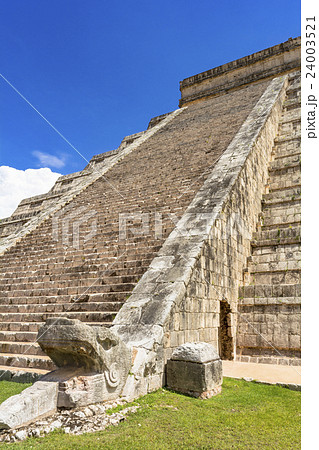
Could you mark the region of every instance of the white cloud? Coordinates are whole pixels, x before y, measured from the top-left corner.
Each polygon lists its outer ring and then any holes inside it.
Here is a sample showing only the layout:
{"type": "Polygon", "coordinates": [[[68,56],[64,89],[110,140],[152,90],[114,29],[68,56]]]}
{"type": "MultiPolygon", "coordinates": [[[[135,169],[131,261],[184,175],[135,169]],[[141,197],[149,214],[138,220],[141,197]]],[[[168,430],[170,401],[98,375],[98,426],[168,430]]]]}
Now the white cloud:
{"type": "Polygon", "coordinates": [[[60,157],[39,151],[33,151],[32,154],[37,158],[38,158],[40,165],[43,166],[47,167],[48,166],[56,168],[61,168],[65,166],[65,157],[60,157]]]}
{"type": "Polygon", "coordinates": [[[57,179],[61,174],[52,172],[50,168],[30,169],[20,170],[7,166],[0,166],[0,218],[9,217],[14,211],[22,199],[37,195],[46,193],[54,184],[57,179]]]}

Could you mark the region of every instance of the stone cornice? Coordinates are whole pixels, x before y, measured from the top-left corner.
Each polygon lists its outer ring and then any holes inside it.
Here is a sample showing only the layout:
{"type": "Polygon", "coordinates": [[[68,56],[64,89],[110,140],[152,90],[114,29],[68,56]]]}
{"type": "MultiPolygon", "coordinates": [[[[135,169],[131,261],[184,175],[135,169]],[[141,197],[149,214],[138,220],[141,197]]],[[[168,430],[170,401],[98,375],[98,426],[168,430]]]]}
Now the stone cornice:
{"type": "Polygon", "coordinates": [[[230,90],[238,88],[257,81],[274,77],[300,68],[300,57],[301,39],[298,37],[280,44],[247,56],[187,78],[180,82],[181,98],[179,106],[180,106],[212,96],[223,94],[230,90]]]}

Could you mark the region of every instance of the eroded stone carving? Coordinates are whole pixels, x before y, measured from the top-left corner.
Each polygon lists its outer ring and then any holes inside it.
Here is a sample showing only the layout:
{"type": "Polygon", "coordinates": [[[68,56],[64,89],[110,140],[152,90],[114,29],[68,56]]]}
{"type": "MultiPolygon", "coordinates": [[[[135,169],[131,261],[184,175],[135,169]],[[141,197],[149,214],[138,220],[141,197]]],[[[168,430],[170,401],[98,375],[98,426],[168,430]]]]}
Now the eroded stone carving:
{"type": "Polygon", "coordinates": [[[46,375],[43,379],[47,381],[59,381],[58,407],[74,407],[105,400],[115,399],[120,395],[126,380],[131,364],[131,352],[125,344],[113,333],[107,328],[89,326],[78,320],[63,318],[50,318],[40,329],[38,335],[38,342],[42,349],[52,359],[59,369],[46,375]]]}
{"type": "Polygon", "coordinates": [[[115,334],[105,327],[91,327],[78,320],[63,318],[50,318],[40,329],[38,335],[38,342],[42,349],[52,358],[58,369],[46,374],[32,386],[24,390],[21,394],[11,397],[0,405],[0,429],[18,428],[29,423],[53,413],[60,407],[71,408],[83,406],[103,401],[117,399],[121,394],[131,366],[131,351],[115,334]]]}

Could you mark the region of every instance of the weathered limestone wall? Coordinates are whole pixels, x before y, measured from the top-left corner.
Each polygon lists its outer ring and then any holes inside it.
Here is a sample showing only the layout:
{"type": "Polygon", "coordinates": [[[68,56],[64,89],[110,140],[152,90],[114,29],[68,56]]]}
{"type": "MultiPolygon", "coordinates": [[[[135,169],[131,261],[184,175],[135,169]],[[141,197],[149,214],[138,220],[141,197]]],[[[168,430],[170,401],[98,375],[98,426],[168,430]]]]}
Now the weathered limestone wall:
{"type": "Polygon", "coordinates": [[[123,395],[131,397],[142,395],[163,385],[165,378],[165,363],[176,347],[188,341],[204,340],[213,344],[231,357],[235,350],[236,328],[235,317],[237,306],[238,288],[250,249],[250,240],[257,223],[264,186],[267,178],[267,169],[280,115],[287,82],[285,75],[273,80],[227,149],[223,154],[182,218],[153,261],[118,314],[112,328],[133,350],[133,365],[123,395]],[[226,325],[225,333],[218,336],[218,329],[221,319],[226,325]]]}
{"type": "Polygon", "coordinates": [[[181,97],[180,106],[195,102],[207,97],[223,94],[233,89],[237,89],[245,85],[274,77],[280,74],[286,73],[300,67],[300,53],[301,39],[298,37],[280,44],[239,59],[187,78],[180,82],[181,97]]]}

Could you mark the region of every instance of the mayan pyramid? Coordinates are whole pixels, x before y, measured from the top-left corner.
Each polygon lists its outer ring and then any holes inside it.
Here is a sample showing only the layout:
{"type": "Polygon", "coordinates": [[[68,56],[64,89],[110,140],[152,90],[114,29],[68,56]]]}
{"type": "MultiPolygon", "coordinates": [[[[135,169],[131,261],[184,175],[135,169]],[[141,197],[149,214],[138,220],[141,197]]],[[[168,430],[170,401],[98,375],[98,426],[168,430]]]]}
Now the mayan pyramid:
{"type": "Polygon", "coordinates": [[[162,384],[166,362],[174,348],[186,342],[202,341],[212,343],[224,359],[281,364],[300,364],[300,37],[288,41],[188,78],[180,82],[181,98],[178,110],[151,119],[147,130],[125,137],[117,149],[93,156],[83,171],[60,177],[48,193],[23,200],[12,215],[0,221],[0,370],[12,373],[19,371],[41,373],[54,368],[53,361],[43,353],[36,341],[38,329],[48,318],[63,317],[78,319],[90,325],[110,327],[135,348],[153,352],[153,369],[143,375],[150,390],[162,384]]]}

